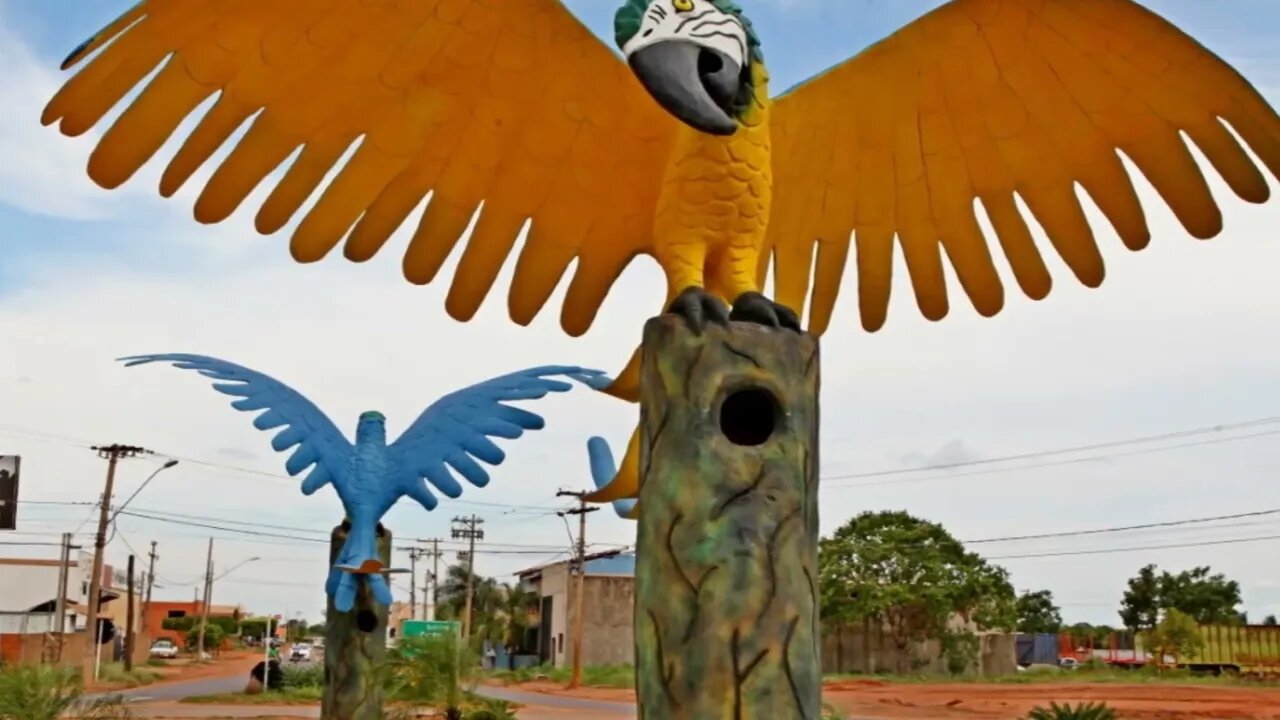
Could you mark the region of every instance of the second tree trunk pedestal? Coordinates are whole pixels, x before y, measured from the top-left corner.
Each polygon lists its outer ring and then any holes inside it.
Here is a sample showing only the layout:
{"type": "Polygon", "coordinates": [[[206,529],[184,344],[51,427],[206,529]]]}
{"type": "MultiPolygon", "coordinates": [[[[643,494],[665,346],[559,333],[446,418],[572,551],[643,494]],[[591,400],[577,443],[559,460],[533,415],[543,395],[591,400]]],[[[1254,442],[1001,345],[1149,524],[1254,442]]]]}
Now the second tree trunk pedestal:
{"type": "MultiPolygon", "coordinates": [[[[383,716],[383,697],[380,668],[386,653],[388,608],[376,602],[366,582],[361,581],[355,604],[351,612],[338,612],[334,606],[333,598],[329,597],[327,606],[324,661],[325,685],[321,714],[322,720],[381,720],[383,716]]],[[[390,567],[392,538],[388,529],[378,525],[377,552],[385,567],[390,567]]],[[[349,525],[345,523],[335,528],[331,536],[330,565],[334,563],[346,541],[349,525]]]]}

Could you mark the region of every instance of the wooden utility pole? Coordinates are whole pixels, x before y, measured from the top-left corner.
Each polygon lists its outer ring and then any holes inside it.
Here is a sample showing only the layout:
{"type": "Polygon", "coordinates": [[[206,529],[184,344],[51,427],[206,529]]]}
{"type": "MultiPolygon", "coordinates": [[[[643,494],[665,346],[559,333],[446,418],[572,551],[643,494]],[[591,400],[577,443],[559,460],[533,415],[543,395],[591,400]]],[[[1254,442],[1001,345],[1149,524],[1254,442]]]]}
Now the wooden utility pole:
{"type": "Polygon", "coordinates": [[[126,673],[133,670],[133,656],[135,640],[134,624],[135,620],[135,555],[129,554],[127,568],[127,598],[123,666],[126,673]]]}
{"type": "Polygon", "coordinates": [[[579,508],[558,513],[562,517],[570,515],[579,515],[579,532],[573,565],[576,573],[573,626],[572,631],[572,671],[567,689],[576,689],[581,684],[585,588],[585,568],[586,546],[585,539],[587,514],[598,510],[598,507],[588,507],[585,498],[588,493],[580,492],[559,491],[556,496],[569,496],[577,498],[579,502],[579,508]]]}
{"type": "Polygon", "coordinates": [[[210,538],[208,546],[204,591],[197,643],[197,663],[202,662],[204,657],[205,643],[205,635],[208,617],[211,594],[213,563],[212,559],[214,539],[210,538]]]}
{"type": "Polygon", "coordinates": [[[442,554],[439,548],[439,539],[432,539],[432,550],[428,551],[432,559],[432,567],[430,579],[430,593],[427,597],[427,606],[426,619],[432,621],[436,620],[436,601],[438,593],[438,570],[439,560],[442,554]]]}
{"type": "Polygon", "coordinates": [[[414,547],[410,547],[408,551],[411,563],[410,578],[410,620],[418,620],[417,587],[417,576],[416,574],[417,562],[420,552],[418,548],[414,547]]]}
{"type": "Polygon", "coordinates": [[[465,539],[469,541],[469,549],[466,553],[467,571],[465,603],[465,608],[463,622],[463,634],[464,640],[469,640],[472,625],[473,603],[474,567],[475,543],[477,539],[484,540],[484,531],[477,528],[485,521],[473,514],[469,517],[455,517],[453,521],[452,535],[453,539],[465,539]]]}
{"type": "Polygon", "coordinates": [[[147,586],[143,603],[142,630],[145,632],[149,631],[149,613],[151,605],[155,571],[155,563],[158,558],[156,541],[152,541],[149,556],[149,568],[147,576],[147,586]]]}
{"type": "Polygon", "coordinates": [[[87,630],[90,635],[86,644],[87,649],[83,661],[83,678],[96,680],[97,659],[100,648],[99,617],[99,604],[108,524],[117,463],[119,459],[134,457],[142,453],[151,452],[141,447],[114,444],[107,446],[96,446],[92,448],[103,458],[109,460],[105,487],[99,507],[100,511],[98,524],[95,540],[87,610],[87,630]]]}
{"type": "MultiPolygon", "coordinates": [[[[72,533],[64,533],[62,536],[59,573],[57,589],[58,594],[55,604],[56,625],[55,629],[57,640],[55,655],[56,662],[61,664],[63,647],[65,643],[66,609],[66,599],[68,590],[70,555],[72,548],[72,533]]],[[[74,546],[75,550],[80,546],[74,546]]]]}

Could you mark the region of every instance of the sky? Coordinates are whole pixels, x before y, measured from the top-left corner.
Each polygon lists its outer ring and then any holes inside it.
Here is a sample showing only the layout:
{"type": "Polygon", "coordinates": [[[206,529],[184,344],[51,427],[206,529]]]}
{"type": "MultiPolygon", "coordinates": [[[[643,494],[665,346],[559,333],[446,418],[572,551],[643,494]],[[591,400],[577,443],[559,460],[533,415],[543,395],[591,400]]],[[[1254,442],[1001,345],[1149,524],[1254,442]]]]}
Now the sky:
{"type": "MultiPolygon", "coordinates": [[[[157,197],[158,161],[115,192],[97,189],[83,173],[97,131],[72,140],[38,124],[41,108],[66,76],[56,70],[63,55],[130,4],[124,0],[0,0],[0,108],[0,424],[0,453],[23,456],[19,534],[0,535],[0,543],[50,543],[64,530],[91,546],[91,504],[101,492],[107,464],[87,446],[114,443],[141,445],[161,454],[120,464],[116,500],[133,493],[167,456],[181,463],[157,476],[119,520],[106,561],[118,566],[158,542],[158,598],[191,598],[211,536],[217,575],[257,556],[216,583],[213,601],[319,620],[326,556],[319,541],[342,513],[331,490],[305,499],[248,415],[235,412],[196,375],[158,366],[124,369],[113,358],[156,351],[215,355],[268,373],[308,395],[349,434],[363,410],[382,410],[393,438],[440,394],[533,364],[568,363],[616,372],[627,359],[663,285],[653,262],[635,262],[611,295],[594,329],[580,340],[565,337],[552,310],[524,329],[508,322],[504,300],[510,266],[473,322],[459,325],[443,312],[445,285],[414,287],[401,280],[396,251],[357,266],[338,257],[305,267],[289,259],[285,232],[265,239],[251,229],[253,198],[225,224],[201,227],[190,219],[196,181],[170,201],[157,197]],[[271,535],[231,533],[230,526],[271,535]]],[[[1280,203],[1247,206],[1209,170],[1212,189],[1224,209],[1226,231],[1207,244],[1188,237],[1141,177],[1136,180],[1154,232],[1150,249],[1133,254],[1095,221],[1109,277],[1100,290],[1078,287],[1055,255],[1047,253],[1056,289],[1040,304],[1013,295],[997,319],[983,319],[960,302],[940,324],[921,319],[908,293],[895,293],[886,329],[866,335],[847,291],[823,343],[822,529],[825,534],[861,511],[901,509],[943,524],[961,540],[987,540],[1280,510],[1280,307],[1274,290],[1280,203]],[[1102,445],[1093,450],[1045,456],[1044,451],[1102,445]]],[[[637,418],[636,407],[579,389],[530,406],[548,419],[546,430],[503,444],[509,455],[489,486],[427,512],[405,500],[387,516],[399,546],[418,538],[449,538],[452,517],[475,514],[486,521],[476,571],[508,581],[516,570],[565,557],[570,539],[555,491],[589,486],[585,439],[599,433],[621,450],[637,418]]],[[[1205,564],[1239,581],[1251,617],[1280,612],[1280,512],[1224,521],[1091,535],[979,543],[969,546],[1009,569],[1018,590],[1052,590],[1068,621],[1115,622],[1125,580],[1149,562],[1174,572],[1205,564]]],[[[761,33],[776,88],[785,88],[831,66],[941,3],[934,0],[746,0],[744,4],[761,33]]],[[[1280,100],[1280,9],[1272,0],[1235,0],[1228,6],[1194,0],[1146,2],[1236,66],[1276,105],[1280,100]]],[[[635,525],[600,511],[589,516],[588,541],[596,551],[634,544],[635,525]]],[[[612,2],[574,0],[568,3],[600,36],[610,37],[612,2]]],[[[0,544],[1,554],[53,558],[56,547],[0,544]]],[[[444,560],[454,561],[459,546],[449,540],[444,560]]],[[[398,576],[395,593],[404,600],[407,577],[398,576]]]]}

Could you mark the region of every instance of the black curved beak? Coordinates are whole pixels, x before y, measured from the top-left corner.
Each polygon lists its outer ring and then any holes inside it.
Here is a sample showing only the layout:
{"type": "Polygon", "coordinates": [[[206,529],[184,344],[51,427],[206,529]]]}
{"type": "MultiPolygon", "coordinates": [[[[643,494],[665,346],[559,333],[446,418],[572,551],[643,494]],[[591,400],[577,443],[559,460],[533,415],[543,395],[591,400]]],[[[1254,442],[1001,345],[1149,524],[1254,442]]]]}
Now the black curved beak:
{"type": "Polygon", "coordinates": [[[725,54],[682,40],[669,40],[649,45],[634,52],[629,59],[630,66],[648,91],[662,107],[685,123],[702,132],[718,135],[731,135],[739,128],[732,115],[732,106],[741,86],[741,66],[725,54]]]}

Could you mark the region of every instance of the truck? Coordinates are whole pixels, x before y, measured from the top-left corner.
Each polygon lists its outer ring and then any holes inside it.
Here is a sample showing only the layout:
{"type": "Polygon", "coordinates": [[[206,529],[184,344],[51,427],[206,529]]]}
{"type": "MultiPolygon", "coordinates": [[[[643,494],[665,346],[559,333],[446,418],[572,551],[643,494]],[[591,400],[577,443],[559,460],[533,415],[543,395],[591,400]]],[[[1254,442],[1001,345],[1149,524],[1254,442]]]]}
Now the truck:
{"type": "Polygon", "coordinates": [[[1195,672],[1218,674],[1224,673],[1254,676],[1280,676],[1280,626],[1245,625],[1233,626],[1211,625],[1201,626],[1200,631],[1205,644],[1201,651],[1177,659],[1177,665],[1195,672]]]}

